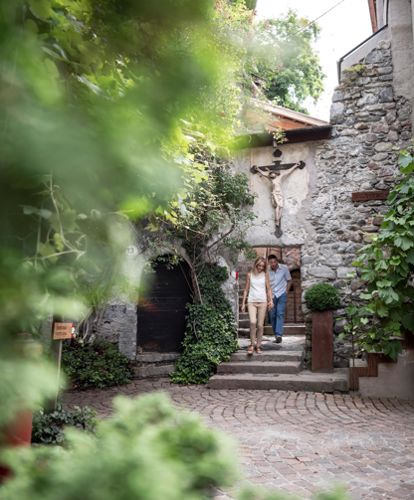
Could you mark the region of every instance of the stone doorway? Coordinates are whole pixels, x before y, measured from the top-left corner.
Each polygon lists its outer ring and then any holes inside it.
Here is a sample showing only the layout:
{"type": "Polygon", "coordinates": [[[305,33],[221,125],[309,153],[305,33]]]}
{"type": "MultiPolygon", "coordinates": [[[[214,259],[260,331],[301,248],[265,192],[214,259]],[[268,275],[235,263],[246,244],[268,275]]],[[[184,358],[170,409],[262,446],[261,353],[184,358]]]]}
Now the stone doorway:
{"type": "Polygon", "coordinates": [[[283,247],[269,246],[254,247],[257,256],[261,256],[267,259],[269,255],[276,255],[280,262],[288,266],[291,274],[293,287],[288,295],[285,317],[285,323],[292,324],[302,324],[304,320],[301,304],[302,289],[301,284],[301,272],[300,268],[301,260],[301,251],[300,246],[287,246],[283,247]]]}
{"type": "Polygon", "coordinates": [[[144,273],[143,282],[147,288],[138,302],[137,313],[137,344],[139,352],[157,352],[161,353],[172,352],[181,352],[185,329],[186,306],[191,300],[191,294],[189,276],[189,270],[187,264],[181,263],[172,267],[167,262],[157,261],[144,273]]]}

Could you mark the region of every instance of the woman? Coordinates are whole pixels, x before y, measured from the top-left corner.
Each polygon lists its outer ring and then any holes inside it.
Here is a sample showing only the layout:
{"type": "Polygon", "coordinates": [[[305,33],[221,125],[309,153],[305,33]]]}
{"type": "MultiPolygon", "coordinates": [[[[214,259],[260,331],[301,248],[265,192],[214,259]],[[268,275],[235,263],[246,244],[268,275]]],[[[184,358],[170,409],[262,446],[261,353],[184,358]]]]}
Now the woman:
{"type": "Polygon", "coordinates": [[[266,309],[271,309],[273,305],[272,300],[272,294],[270,286],[269,276],[266,270],[266,260],[262,257],[258,257],[255,261],[252,270],[248,273],[242,302],[241,311],[245,312],[247,299],[247,305],[250,323],[250,337],[251,343],[247,350],[248,354],[253,354],[255,348],[259,355],[261,352],[261,347],[266,309]]]}

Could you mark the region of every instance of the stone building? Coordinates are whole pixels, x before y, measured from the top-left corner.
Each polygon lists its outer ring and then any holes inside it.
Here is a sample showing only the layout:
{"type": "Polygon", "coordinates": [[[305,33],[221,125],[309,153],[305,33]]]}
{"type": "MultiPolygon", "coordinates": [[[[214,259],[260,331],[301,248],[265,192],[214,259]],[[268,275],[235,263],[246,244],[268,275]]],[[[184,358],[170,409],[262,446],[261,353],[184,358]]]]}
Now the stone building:
{"type": "MultiPolygon", "coordinates": [[[[234,170],[248,175],[251,189],[257,196],[253,210],[258,218],[247,234],[248,242],[264,254],[272,250],[284,258],[295,273],[296,294],[292,299],[291,322],[303,322],[300,296],[312,283],[330,282],[340,290],[343,306],[347,304],[361,284],[352,265],[357,251],[378,229],[384,212],[386,195],[398,175],[397,163],[398,151],[410,144],[412,135],[413,69],[413,39],[412,18],[414,6],[409,0],[368,0],[374,34],[338,61],[339,84],[333,96],[330,124],[277,106],[265,105],[266,125],[243,137],[246,145],[235,158],[234,170]],[[279,225],[272,201],[272,193],[284,201],[279,225]],[[273,132],[278,128],[285,130],[285,142],[275,145],[273,132]],[[269,176],[271,166],[282,174],[276,185],[269,176]]],[[[143,334],[136,304],[117,303],[108,307],[104,320],[103,335],[119,343],[121,350],[131,357],[135,357],[143,334]]],[[[234,270],[244,272],[247,264],[241,255],[237,267],[227,264],[233,276],[225,287],[235,311],[238,307],[234,270]]],[[[342,328],[344,312],[342,308],[336,316],[336,332],[342,328]]],[[[341,344],[337,345],[336,363],[341,366],[341,344]]]]}

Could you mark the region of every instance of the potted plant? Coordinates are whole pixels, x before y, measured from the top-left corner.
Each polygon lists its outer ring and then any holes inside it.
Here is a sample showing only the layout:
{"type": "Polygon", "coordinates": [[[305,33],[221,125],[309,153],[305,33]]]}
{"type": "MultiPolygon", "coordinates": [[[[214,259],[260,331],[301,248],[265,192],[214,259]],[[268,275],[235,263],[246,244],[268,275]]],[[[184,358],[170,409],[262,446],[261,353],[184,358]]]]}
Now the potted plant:
{"type": "Polygon", "coordinates": [[[333,372],[333,315],[332,311],[336,309],[340,306],[340,299],[337,289],[331,285],[326,283],[312,285],[305,293],[305,301],[308,309],[312,311],[312,351],[311,370],[317,372],[333,372]]]}
{"type": "MultiPolygon", "coordinates": [[[[51,397],[57,388],[54,369],[43,364],[41,359],[42,349],[41,345],[33,340],[29,334],[20,334],[14,345],[8,352],[7,359],[3,352],[0,361],[3,389],[0,393],[0,400],[3,404],[0,413],[0,453],[6,448],[18,446],[30,446],[32,431],[32,410],[38,406],[47,397],[51,397]]],[[[11,474],[10,469],[0,462],[0,484],[11,474]]]]}

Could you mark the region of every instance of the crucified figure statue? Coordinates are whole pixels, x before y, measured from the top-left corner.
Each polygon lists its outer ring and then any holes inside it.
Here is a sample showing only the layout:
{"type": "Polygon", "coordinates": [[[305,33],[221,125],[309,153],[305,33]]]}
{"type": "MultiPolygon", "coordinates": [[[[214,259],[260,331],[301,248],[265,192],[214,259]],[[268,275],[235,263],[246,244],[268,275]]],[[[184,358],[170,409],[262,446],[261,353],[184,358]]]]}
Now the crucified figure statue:
{"type": "Polygon", "coordinates": [[[298,168],[302,169],[305,165],[302,161],[291,165],[290,168],[276,171],[267,169],[267,167],[262,167],[252,166],[252,172],[257,173],[271,182],[271,188],[272,204],[275,209],[275,223],[276,229],[275,233],[278,238],[282,235],[281,224],[281,220],[284,203],[284,199],[282,189],[282,181],[286,178],[298,168]]]}

